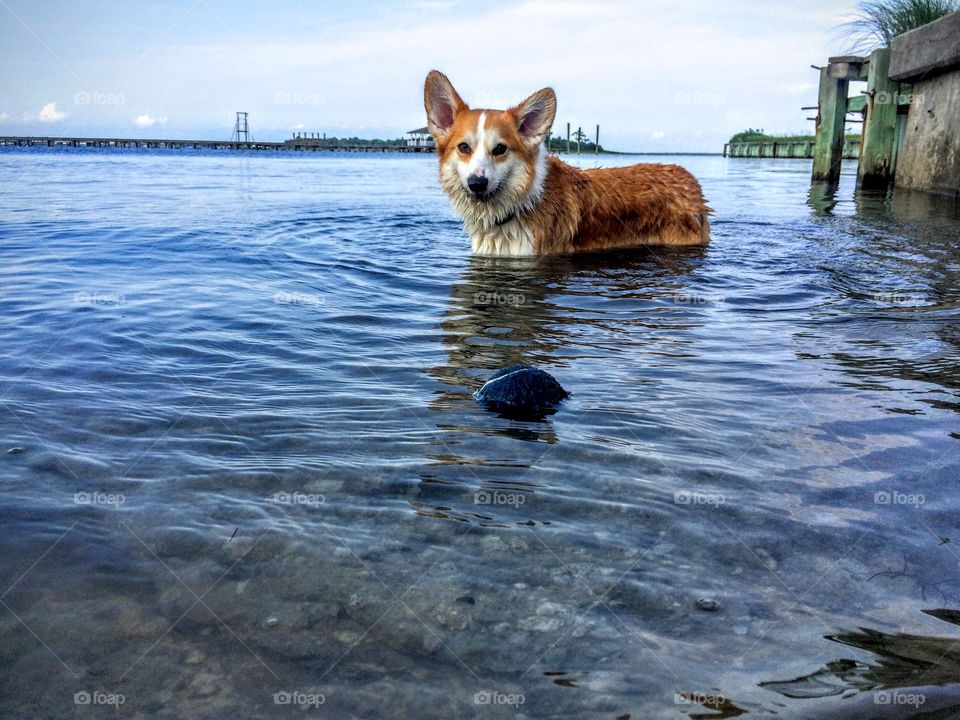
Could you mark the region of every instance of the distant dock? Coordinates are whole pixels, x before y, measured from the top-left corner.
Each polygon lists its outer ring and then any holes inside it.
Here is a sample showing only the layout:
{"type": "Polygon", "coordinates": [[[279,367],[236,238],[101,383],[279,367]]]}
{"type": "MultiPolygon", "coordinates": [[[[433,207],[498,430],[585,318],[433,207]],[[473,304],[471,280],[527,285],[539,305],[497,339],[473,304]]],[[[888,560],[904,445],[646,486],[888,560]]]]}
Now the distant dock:
{"type": "Polygon", "coordinates": [[[281,142],[243,141],[116,138],[94,137],[20,136],[0,136],[0,146],[11,147],[80,147],[142,149],[194,149],[248,151],[353,152],[361,153],[376,152],[401,152],[406,153],[432,152],[434,148],[421,145],[350,144],[318,138],[298,137],[281,142]]]}
{"type": "MultiPolygon", "coordinates": [[[[815,139],[807,140],[790,140],[750,141],[724,144],[723,157],[768,158],[795,158],[810,159],[814,157],[815,139]]],[[[844,139],[842,154],[843,159],[858,159],[860,152],[860,137],[844,139]]]]}

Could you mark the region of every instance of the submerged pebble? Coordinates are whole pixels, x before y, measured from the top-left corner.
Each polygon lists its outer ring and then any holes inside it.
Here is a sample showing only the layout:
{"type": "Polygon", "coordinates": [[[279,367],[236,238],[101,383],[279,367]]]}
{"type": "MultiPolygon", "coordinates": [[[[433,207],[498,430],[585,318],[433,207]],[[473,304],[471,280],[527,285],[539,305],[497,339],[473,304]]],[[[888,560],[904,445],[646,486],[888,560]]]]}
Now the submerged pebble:
{"type": "Polygon", "coordinates": [[[476,400],[488,408],[510,417],[527,418],[538,418],[555,412],[560,404],[569,394],[550,373],[525,365],[514,365],[498,371],[474,394],[476,400]]]}
{"type": "Polygon", "coordinates": [[[712,612],[718,611],[720,606],[718,601],[711,598],[699,598],[697,601],[697,607],[703,611],[712,612]]]}

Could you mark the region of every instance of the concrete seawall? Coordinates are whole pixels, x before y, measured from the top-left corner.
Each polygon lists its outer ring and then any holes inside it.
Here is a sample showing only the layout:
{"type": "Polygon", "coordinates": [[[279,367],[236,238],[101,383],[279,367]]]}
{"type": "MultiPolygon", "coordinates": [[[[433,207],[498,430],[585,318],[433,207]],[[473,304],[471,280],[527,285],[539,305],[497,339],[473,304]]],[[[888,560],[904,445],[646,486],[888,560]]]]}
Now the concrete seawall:
{"type": "Polygon", "coordinates": [[[896,167],[896,185],[901,187],[960,196],[960,11],[898,37],[892,45],[889,75],[892,80],[912,84],[912,101],[906,123],[903,127],[896,167]]]}
{"type": "MultiPolygon", "coordinates": [[[[725,144],[723,154],[728,157],[781,158],[792,158],[811,159],[814,155],[814,139],[804,140],[756,141],[725,144]]],[[[855,159],[859,158],[860,138],[849,138],[844,140],[842,155],[843,159],[855,159]]]]}

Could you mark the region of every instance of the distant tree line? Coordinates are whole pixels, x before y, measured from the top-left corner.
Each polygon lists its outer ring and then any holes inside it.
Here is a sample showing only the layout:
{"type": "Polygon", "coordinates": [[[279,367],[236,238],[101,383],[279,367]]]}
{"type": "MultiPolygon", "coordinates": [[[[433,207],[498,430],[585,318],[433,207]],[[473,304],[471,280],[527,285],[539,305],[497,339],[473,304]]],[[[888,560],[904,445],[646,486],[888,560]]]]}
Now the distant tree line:
{"type": "Polygon", "coordinates": [[[765,134],[762,129],[755,129],[749,128],[749,129],[739,132],[730,138],[729,143],[756,142],[760,141],[773,140],[773,137],[765,134]]]}

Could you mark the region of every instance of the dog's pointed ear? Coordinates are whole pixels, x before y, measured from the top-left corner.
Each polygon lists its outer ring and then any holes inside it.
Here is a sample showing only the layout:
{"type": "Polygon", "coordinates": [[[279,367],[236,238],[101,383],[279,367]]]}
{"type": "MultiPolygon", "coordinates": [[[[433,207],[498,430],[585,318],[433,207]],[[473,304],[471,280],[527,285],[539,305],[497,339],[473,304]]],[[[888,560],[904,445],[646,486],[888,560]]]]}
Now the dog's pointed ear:
{"type": "Polygon", "coordinates": [[[557,105],[556,96],[552,88],[548,87],[540,90],[533,94],[517,106],[508,111],[515,119],[519,133],[526,143],[533,145],[539,144],[551,127],[556,113],[557,105]]]}
{"type": "Polygon", "coordinates": [[[449,79],[441,72],[434,70],[427,75],[424,88],[424,101],[428,122],[428,128],[436,141],[440,141],[447,133],[453,124],[456,115],[465,110],[469,109],[457,93],[449,79]]]}

